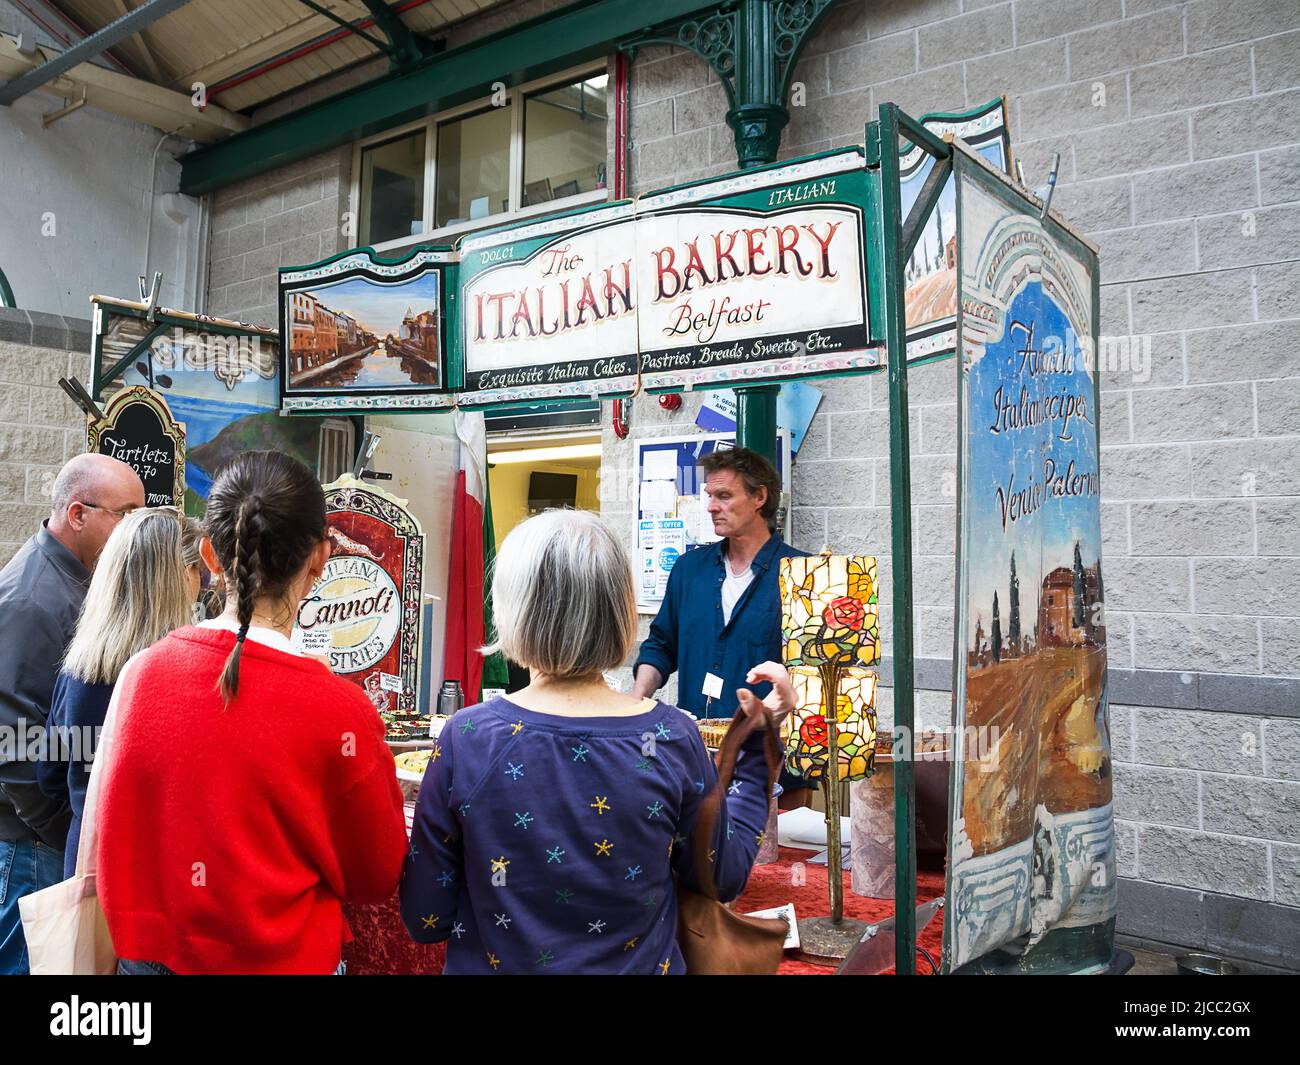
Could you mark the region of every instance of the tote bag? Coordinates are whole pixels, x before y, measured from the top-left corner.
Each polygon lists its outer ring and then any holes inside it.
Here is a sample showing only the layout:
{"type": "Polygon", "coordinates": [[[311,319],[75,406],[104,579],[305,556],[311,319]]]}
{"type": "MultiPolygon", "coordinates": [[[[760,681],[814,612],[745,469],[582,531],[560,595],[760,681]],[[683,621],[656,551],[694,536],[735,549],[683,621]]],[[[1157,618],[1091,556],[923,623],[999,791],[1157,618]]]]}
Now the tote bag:
{"type": "Polygon", "coordinates": [[[115,972],[116,958],[106,919],[97,895],[97,814],[116,715],[118,685],[110,702],[88,784],[80,831],[78,855],[74,875],[69,879],[18,899],[29,955],[29,970],[32,975],[110,975],[115,972]]]}

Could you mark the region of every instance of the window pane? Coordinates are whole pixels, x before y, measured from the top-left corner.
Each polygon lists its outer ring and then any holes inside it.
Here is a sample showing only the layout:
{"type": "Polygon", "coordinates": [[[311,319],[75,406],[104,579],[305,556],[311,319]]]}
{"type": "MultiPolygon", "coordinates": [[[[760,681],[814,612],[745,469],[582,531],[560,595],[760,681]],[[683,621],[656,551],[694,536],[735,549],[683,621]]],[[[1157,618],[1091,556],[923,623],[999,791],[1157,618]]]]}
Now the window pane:
{"type": "Polygon", "coordinates": [[[509,209],[509,165],[511,126],[511,112],[508,105],[438,125],[435,227],[442,227],[503,212],[509,209]]]}
{"type": "Polygon", "coordinates": [[[425,158],[425,132],[421,130],[410,135],[362,149],[359,244],[364,246],[410,236],[423,230],[423,217],[425,158]]]}
{"type": "Polygon", "coordinates": [[[524,206],[562,198],[605,187],[607,151],[606,133],[607,113],[606,74],[530,96],[526,99],[524,144],[524,206]]]}

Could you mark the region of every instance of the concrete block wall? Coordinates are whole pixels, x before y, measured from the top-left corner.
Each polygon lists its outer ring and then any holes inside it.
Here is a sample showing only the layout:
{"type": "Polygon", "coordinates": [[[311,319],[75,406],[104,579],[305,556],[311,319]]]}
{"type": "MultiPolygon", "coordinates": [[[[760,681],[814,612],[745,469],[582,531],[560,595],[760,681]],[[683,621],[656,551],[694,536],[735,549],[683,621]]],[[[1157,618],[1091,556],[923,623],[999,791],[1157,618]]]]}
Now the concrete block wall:
{"type": "Polygon", "coordinates": [[[47,313],[0,308],[0,566],[4,565],[49,515],[52,482],[65,461],[86,450],[86,418],[57,385],[60,377],[75,376],[86,384],[90,379],[90,323],[83,319],[68,319],[47,313]]]}
{"type": "MultiPolygon", "coordinates": [[[[1014,153],[1031,185],[1043,182],[1054,151],[1062,154],[1055,205],[1101,246],[1102,333],[1149,337],[1148,373],[1108,371],[1102,376],[1102,510],[1107,582],[1120,871],[1126,881],[1120,928],[1150,928],[1158,913],[1165,939],[1286,963],[1278,947],[1232,938],[1218,924],[1250,925],[1231,905],[1250,909],[1255,927],[1300,928],[1300,680],[1300,294],[1300,7],[1292,0],[1098,0],[844,0],[829,14],[795,69],[804,97],[782,139],[782,158],[858,143],[878,104],[893,100],[911,112],[958,110],[1007,95],[1014,153]]],[[[877,377],[815,383],[825,395],[793,470],[794,539],[801,547],[888,554],[890,529],[886,381],[877,377]]],[[[955,366],[950,361],[913,370],[910,381],[917,652],[930,678],[942,678],[951,663],[954,565],[955,366]]],[[[695,55],[660,47],[638,55],[631,80],[630,171],[634,193],[727,172],[737,157],[721,84],[695,55]]],[[[669,420],[644,398],[632,410],[633,435],[691,431],[698,402],[692,398],[669,420]]],[[[918,720],[929,725],[948,719],[948,692],[918,692],[918,720]]],[[[631,447],[605,429],[605,469],[629,467],[631,447]]],[[[614,506],[613,521],[631,522],[631,508],[614,506]]],[[[882,631],[892,627],[889,603],[881,603],[882,631]]]]}
{"type": "Polygon", "coordinates": [[[346,236],[351,162],[351,147],[343,147],[218,190],[212,203],[209,283],[207,313],[261,325],[277,326],[278,267],[310,264],[352,246],[356,241],[346,236]]]}

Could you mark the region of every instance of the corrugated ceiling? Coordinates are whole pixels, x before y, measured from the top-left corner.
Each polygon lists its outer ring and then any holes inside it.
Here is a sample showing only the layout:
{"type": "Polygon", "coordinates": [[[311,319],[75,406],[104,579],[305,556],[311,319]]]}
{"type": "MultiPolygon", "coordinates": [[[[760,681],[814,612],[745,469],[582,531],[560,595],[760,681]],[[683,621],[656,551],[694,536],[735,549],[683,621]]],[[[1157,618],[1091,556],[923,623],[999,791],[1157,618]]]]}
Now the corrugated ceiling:
{"type": "MultiPolygon", "coordinates": [[[[113,53],[137,75],[145,80],[189,94],[195,82],[203,82],[211,100],[230,110],[248,113],[260,105],[353,64],[382,55],[375,46],[297,0],[194,0],[113,48],[113,53]]],[[[447,26],[511,0],[388,0],[389,6],[415,35],[437,38],[447,26]]],[[[59,8],[89,32],[103,27],[139,5],[141,0],[44,0],[45,5],[59,8]]],[[[361,24],[367,34],[383,42],[385,35],[373,22],[368,6],[360,0],[317,0],[318,4],[349,22],[361,24]]]]}

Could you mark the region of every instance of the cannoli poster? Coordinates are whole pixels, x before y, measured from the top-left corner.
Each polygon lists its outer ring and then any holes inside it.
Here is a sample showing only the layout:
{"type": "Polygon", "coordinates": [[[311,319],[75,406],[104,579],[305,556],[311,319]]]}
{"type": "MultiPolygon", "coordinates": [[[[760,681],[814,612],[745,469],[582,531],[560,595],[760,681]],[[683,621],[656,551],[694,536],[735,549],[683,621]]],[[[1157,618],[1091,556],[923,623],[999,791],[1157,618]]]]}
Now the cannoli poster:
{"type": "Polygon", "coordinates": [[[331,552],[318,581],[299,609],[293,641],[305,653],[328,658],[331,670],[361,686],[378,711],[414,709],[417,696],[415,672],[423,539],[409,514],[384,495],[364,487],[346,488],[327,486],[327,533],[331,552]]]}

